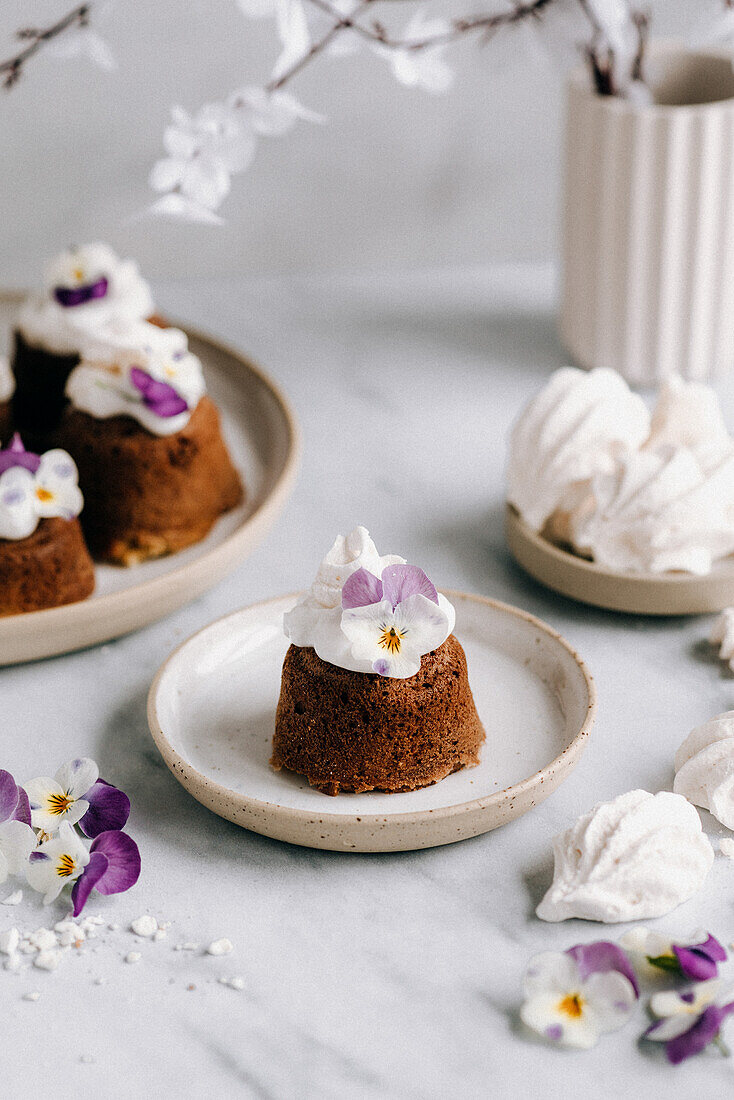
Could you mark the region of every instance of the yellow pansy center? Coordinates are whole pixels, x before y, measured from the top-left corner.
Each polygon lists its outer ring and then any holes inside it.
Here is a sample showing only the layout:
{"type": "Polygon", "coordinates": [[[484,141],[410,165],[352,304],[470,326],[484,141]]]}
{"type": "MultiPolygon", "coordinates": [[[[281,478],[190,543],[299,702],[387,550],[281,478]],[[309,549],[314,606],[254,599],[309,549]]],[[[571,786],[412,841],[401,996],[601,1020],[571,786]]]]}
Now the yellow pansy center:
{"type": "Polygon", "coordinates": [[[394,626],[384,628],[378,642],[379,646],[391,653],[399,653],[401,649],[402,640],[405,635],[405,631],[397,631],[394,626]]]}
{"type": "Polygon", "coordinates": [[[54,494],[50,491],[42,487],[38,487],[36,490],[36,495],[39,500],[45,503],[51,502],[54,498],[54,494]]]}
{"type": "Polygon", "coordinates": [[[579,994],[569,994],[558,1003],[558,1010],[572,1019],[577,1019],[581,1017],[583,1010],[583,1001],[579,994]]]}
{"type": "Polygon", "coordinates": [[[66,792],[62,794],[51,794],[48,798],[47,812],[56,815],[63,815],[73,804],[75,799],[66,792]]]}
{"type": "Polygon", "coordinates": [[[84,270],[80,267],[78,267],[73,270],[72,274],[74,279],[77,283],[82,283],[84,276],[84,270]]]}
{"type": "Polygon", "coordinates": [[[77,870],[77,864],[73,857],[67,853],[63,853],[59,858],[56,867],[56,872],[59,877],[70,877],[77,870]]]}
{"type": "Polygon", "coordinates": [[[168,378],[172,378],[176,377],[177,370],[174,366],[169,364],[165,368],[164,372],[168,378]]]}

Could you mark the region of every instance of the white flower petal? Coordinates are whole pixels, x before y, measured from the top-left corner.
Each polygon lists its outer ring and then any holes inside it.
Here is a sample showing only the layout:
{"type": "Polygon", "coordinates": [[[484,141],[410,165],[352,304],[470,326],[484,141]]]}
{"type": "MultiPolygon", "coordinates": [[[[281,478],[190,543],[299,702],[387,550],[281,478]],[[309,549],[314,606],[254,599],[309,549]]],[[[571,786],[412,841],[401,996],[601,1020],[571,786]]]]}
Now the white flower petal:
{"type": "Polygon", "coordinates": [[[678,1015],[690,1016],[699,1014],[704,1008],[715,1001],[721,988],[721,982],[715,978],[711,980],[694,984],[679,992],[671,990],[659,992],[653,995],[650,1001],[650,1009],[655,1016],[662,1017],[668,1017],[678,1015]],[[682,1000],[682,993],[693,995],[693,1000],[689,1001],[682,1000]]]}
{"type": "Polygon", "coordinates": [[[147,210],[151,214],[175,218],[190,222],[212,225],[223,225],[223,219],[217,214],[203,206],[177,193],[171,193],[156,200],[147,210]]]}
{"type": "Polygon", "coordinates": [[[595,1045],[600,1036],[593,1015],[582,1010],[578,1017],[574,1017],[563,1011],[562,1005],[565,998],[575,996],[574,990],[567,993],[541,993],[527,1000],[521,1007],[520,1014],[524,1024],[540,1035],[561,1045],[578,1049],[589,1049],[595,1045]]]}
{"type": "Polygon", "coordinates": [[[676,1015],[664,1018],[657,1023],[654,1031],[646,1034],[645,1038],[653,1041],[666,1042],[675,1038],[689,1030],[694,1025],[695,1021],[694,1017],[688,1014],[683,1015],[676,1015]]]}
{"type": "Polygon", "coordinates": [[[35,483],[33,474],[29,470],[19,467],[12,467],[0,475],[0,538],[14,539],[22,539],[32,534],[38,523],[34,492],[35,483]]]}
{"type": "Polygon", "coordinates": [[[414,594],[401,602],[394,611],[395,628],[404,633],[404,647],[413,654],[419,656],[431,652],[440,646],[448,636],[448,619],[444,610],[438,605],[421,594],[414,594]]]}
{"type": "Polygon", "coordinates": [[[95,761],[90,758],[78,758],[64,764],[56,774],[56,782],[72,797],[76,799],[84,796],[99,778],[99,768],[95,761]]]}
{"type": "Polygon", "coordinates": [[[526,997],[531,998],[545,993],[562,995],[569,989],[580,984],[578,966],[573,957],[565,953],[544,952],[530,959],[524,977],[523,986],[526,997]]]}
{"type": "Polygon", "coordinates": [[[156,161],[152,168],[149,177],[149,184],[153,190],[163,192],[172,190],[179,185],[187,164],[186,160],[174,157],[169,157],[156,161]]]}
{"type": "Polygon", "coordinates": [[[7,878],[7,873],[16,874],[22,869],[36,845],[36,838],[32,828],[23,822],[12,820],[0,824],[0,852],[4,858],[7,878]]]}
{"type": "Polygon", "coordinates": [[[310,46],[310,34],[306,14],[301,0],[277,0],[277,27],[279,36],[283,45],[283,49],[271,73],[271,80],[277,81],[291,66],[305,55],[310,46]]]}
{"type": "Polygon", "coordinates": [[[230,179],[229,174],[223,162],[215,156],[202,154],[191,160],[185,169],[180,186],[182,195],[198,205],[211,210],[215,209],[221,203],[230,190],[230,179]]]}
{"type": "Polygon", "coordinates": [[[600,1033],[616,1030],[624,1025],[636,1002],[635,992],[629,980],[616,971],[593,973],[584,982],[582,993],[588,1011],[593,1013],[595,1026],[600,1033]]]}

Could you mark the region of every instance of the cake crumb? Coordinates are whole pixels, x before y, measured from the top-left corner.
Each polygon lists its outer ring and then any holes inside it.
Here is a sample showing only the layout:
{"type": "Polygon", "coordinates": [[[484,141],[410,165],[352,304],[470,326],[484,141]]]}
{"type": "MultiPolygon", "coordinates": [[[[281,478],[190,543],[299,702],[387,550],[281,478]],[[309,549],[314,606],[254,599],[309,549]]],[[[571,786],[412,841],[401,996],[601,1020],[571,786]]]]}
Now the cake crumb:
{"type": "Polygon", "coordinates": [[[51,971],[57,968],[61,960],[62,951],[58,950],[43,950],[38,953],[34,960],[34,966],[40,969],[51,971]]]}
{"type": "Polygon", "coordinates": [[[17,890],[12,893],[2,900],[1,904],[10,906],[14,906],[20,904],[23,898],[23,894],[22,890],[17,890]]]}
{"type": "Polygon", "coordinates": [[[720,841],[719,848],[720,852],[727,858],[734,859],[734,839],[730,838],[722,838],[720,841]]]}
{"type": "Polygon", "coordinates": [[[152,937],[158,930],[158,923],[155,917],[150,915],[144,914],[131,922],[131,930],[138,936],[142,938],[152,937]]]}
{"type": "Polygon", "coordinates": [[[83,1064],[94,1064],[95,1060],[91,1055],[82,1055],[80,1058],[80,1062],[83,1064]]]}
{"type": "Polygon", "coordinates": [[[240,991],[244,989],[244,980],[240,977],[231,977],[233,978],[220,977],[218,980],[220,984],[237,991],[240,991]]]}
{"type": "Polygon", "coordinates": [[[24,994],[23,999],[29,1002],[37,1002],[40,997],[40,992],[35,991],[24,994]]]}
{"type": "Polygon", "coordinates": [[[155,942],[159,942],[167,938],[167,931],[164,929],[159,927],[152,937],[155,942]]]}
{"type": "Polygon", "coordinates": [[[133,951],[128,953],[125,957],[124,961],[129,964],[133,964],[137,963],[141,960],[142,956],[140,952],[133,951]]]}
{"type": "Polygon", "coordinates": [[[231,953],[233,949],[233,946],[230,940],[226,938],[221,938],[209,944],[207,951],[208,954],[214,956],[220,956],[231,953]]]}
{"type": "Polygon", "coordinates": [[[12,956],[16,953],[20,940],[20,935],[17,927],[11,927],[10,929],[0,934],[0,954],[12,956]]]}

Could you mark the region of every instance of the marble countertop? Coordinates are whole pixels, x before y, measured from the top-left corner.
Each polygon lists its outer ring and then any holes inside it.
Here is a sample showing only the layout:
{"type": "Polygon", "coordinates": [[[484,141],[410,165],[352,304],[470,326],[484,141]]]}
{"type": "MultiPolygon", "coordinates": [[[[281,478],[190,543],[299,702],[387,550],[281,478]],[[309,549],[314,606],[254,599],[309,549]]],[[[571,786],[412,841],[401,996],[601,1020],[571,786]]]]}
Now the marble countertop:
{"type": "MultiPolygon", "coordinates": [[[[692,727],[734,705],[734,680],[705,645],[709,619],[642,620],[586,608],[545,591],[512,565],[502,535],[503,464],[508,426],[521,405],[564,360],[554,329],[552,272],[542,267],[357,278],[168,284],[158,287],[160,308],[241,346],[284,385],[302,422],[305,440],[304,467],[294,498],[264,545],[214,591],[158,624],[98,649],[0,671],[0,763],[21,779],[48,772],[75,755],[91,755],[134,802],[129,829],[141,847],[144,871],[134,891],[116,898],[94,896],[87,909],[117,924],[53,971],[0,972],[3,1030],[2,1089],[6,1096],[65,1088],[106,1098],[229,1096],[300,1098],[582,1097],[732,1095],[734,1061],[705,1055],[675,1070],[636,1046],[644,1016],[585,1055],[555,1051],[521,1037],[518,1021],[521,977],[529,955],[620,932],[584,922],[544,925],[533,913],[552,876],[551,837],[594,803],[638,786],[653,791],[671,787],[673,751],[692,727]],[[586,754],[576,771],[546,803],[497,832],[447,847],[392,855],[348,855],[300,849],[248,833],[214,816],[187,795],[165,768],[148,734],[144,699],[154,671],[172,648],[199,627],[236,607],[307,584],[331,539],[361,521],[382,548],[408,554],[440,584],[498,597],[527,609],[559,629],[586,659],[597,681],[600,711],[586,754]],[[139,945],[126,927],[143,912],[171,922],[166,941],[139,945]],[[233,954],[212,959],[202,949],[219,936],[233,941],[233,954]],[[242,991],[220,984],[220,978],[242,977],[242,991]],[[133,949],[143,956],[134,966],[122,960],[133,949]],[[174,949],[187,941],[201,945],[199,952],[174,949]]],[[[734,938],[734,863],[718,856],[704,891],[656,926],[680,935],[703,925],[728,943],[734,938]]],[[[28,931],[60,919],[68,909],[62,902],[48,912],[27,889],[21,906],[0,909],[0,931],[14,924],[28,931]]],[[[734,424],[734,384],[727,393],[727,412],[734,424]]],[[[711,835],[724,832],[706,816],[711,835]]]]}

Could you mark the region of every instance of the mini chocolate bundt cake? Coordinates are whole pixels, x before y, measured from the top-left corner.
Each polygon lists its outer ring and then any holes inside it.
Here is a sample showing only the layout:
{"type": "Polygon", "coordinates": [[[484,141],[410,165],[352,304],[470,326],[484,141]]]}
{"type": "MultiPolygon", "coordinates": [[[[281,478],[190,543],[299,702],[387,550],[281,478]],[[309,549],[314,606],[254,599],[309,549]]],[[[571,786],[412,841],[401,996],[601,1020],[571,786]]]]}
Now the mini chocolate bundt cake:
{"type": "Polygon", "coordinates": [[[55,607],[84,600],[93,592],[95,585],[94,569],[78,519],[43,518],[32,534],[20,540],[0,539],[0,615],[11,615],[55,607]]]}
{"type": "Polygon", "coordinates": [[[333,796],[342,791],[405,791],[427,786],[462,768],[478,764],[485,733],[475,707],[469,684],[464,650],[453,634],[436,650],[423,656],[419,673],[409,679],[395,679],[341,669],[320,659],[312,648],[289,647],[284,664],[271,763],[275,769],[285,768],[306,776],[310,784],[333,796]]]}

